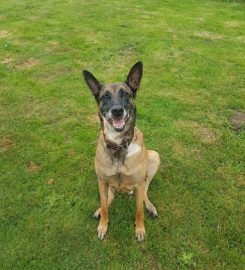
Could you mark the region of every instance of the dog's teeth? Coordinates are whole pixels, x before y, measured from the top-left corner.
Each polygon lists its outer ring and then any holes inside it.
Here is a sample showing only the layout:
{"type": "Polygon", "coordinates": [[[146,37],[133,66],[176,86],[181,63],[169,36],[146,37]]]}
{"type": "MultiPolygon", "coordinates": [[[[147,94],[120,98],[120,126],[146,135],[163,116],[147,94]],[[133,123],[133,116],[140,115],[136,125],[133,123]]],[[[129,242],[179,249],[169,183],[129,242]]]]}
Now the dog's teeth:
{"type": "Polygon", "coordinates": [[[113,119],[112,123],[114,127],[114,128],[118,129],[122,129],[123,128],[125,124],[125,120],[122,118],[120,119],[113,119]]]}

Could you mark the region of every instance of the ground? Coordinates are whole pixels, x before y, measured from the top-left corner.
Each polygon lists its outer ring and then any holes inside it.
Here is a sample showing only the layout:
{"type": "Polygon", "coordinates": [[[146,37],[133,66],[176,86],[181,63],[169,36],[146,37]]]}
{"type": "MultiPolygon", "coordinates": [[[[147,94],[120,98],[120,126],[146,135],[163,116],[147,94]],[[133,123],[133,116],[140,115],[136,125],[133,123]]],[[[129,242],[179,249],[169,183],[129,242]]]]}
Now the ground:
{"type": "Polygon", "coordinates": [[[2,0],[0,4],[0,220],[0,269],[216,269],[243,269],[245,262],[244,251],[244,239],[245,129],[242,125],[237,128],[232,121],[245,112],[245,61],[244,57],[245,37],[245,6],[243,1],[175,1],[90,1],[72,0],[68,1],[2,0]],[[147,233],[146,242],[136,243],[134,235],[134,222],[135,202],[132,196],[118,195],[111,207],[108,233],[104,241],[97,240],[96,232],[97,222],[92,216],[99,204],[97,182],[94,170],[94,160],[96,140],[100,128],[96,113],[96,104],[82,79],[81,70],[85,68],[91,71],[103,82],[123,81],[131,66],[140,59],[144,64],[144,76],[137,97],[138,112],[137,126],[144,132],[146,147],[159,151],[162,165],[150,188],[149,196],[158,210],[159,218],[153,221],[146,214],[145,223],[147,233]]]}

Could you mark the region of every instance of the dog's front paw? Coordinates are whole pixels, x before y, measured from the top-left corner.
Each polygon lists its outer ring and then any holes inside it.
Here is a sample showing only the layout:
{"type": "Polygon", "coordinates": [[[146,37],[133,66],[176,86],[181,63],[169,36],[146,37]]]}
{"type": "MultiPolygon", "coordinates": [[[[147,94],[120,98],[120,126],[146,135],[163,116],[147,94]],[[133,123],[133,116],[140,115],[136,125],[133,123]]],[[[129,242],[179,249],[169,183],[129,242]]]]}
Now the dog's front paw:
{"type": "Polygon", "coordinates": [[[137,226],[135,230],[136,238],[139,242],[144,240],[145,235],[146,235],[145,229],[144,225],[143,227],[138,227],[137,229],[137,226]]]}
{"type": "Polygon", "coordinates": [[[107,230],[108,224],[102,224],[100,223],[97,229],[98,237],[100,240],[103,240],[105,237],[107,230]]]}

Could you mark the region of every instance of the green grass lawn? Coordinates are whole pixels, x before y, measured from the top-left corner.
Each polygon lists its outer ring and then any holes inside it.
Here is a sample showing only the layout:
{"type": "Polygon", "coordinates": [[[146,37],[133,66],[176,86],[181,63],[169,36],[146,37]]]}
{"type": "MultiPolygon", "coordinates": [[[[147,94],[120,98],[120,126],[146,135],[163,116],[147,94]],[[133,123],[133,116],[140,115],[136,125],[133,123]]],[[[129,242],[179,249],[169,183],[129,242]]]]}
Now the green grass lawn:
{"type": "Polygon", "coordinates": [[[91,1],[73,0],[67,1],[1,0],[0,5],[0,263],[0,269],[212,269],[244,269],[245,259],[244,215],[245,151],[245,129],[233,130],[229,119],[236,112],[245,112],[245,5],[243,1],[142,1],[91,1]],[[100,126],[97,116],[96,104],[82,79],[81,70],[85,68],[91,71],[103,82],[123,81],[131,66],[139,59],[144,62],[144,75],[137,99],[138,108],[137,125],[144,133],[146,146],[159,152],[161,157],[161,167],[150,188],[149,195],[158,210],[159,218],[152,221],[146,214],[145,223],[147,233],[146,242],[137,243],[134,236],[134,224],[135,198],[118,194],[110,209],[110,223],[105,241],[97,240],[96,230],[98,222],[91,216],[99,205],[97,181],[94,169],[95,146],[100,126]]]}

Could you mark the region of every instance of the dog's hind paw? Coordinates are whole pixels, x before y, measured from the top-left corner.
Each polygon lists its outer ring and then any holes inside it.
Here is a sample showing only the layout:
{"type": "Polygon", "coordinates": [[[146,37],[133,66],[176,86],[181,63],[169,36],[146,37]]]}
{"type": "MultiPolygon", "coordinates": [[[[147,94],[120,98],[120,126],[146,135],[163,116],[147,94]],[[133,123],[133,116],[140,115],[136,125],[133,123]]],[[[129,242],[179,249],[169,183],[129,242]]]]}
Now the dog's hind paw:
{"type": "Polygon", "coordinates": [[[158,217],[158,214],[155,208],[154,209],[148,210],[149,216],[154,219],[158,217]]]}
{"type": "Polygon", "coordinates": [[[153,219],[157,218],[158,216],[157,212],[149,212],[149,216],[153,219]]]}
{"type": "Polygon", "coordinates": [[[93,215],[94,218],[99,219],[100,218],[101,208],[98,208],[93,215]]]}
{"type": "Polygon", "coordinates": [[[158,217],[158,214],[156,209],[152,203],[150,203],[146,205],[147,212],[148,212],[150,217],[153,218],[153,219],[158,217]]]}

